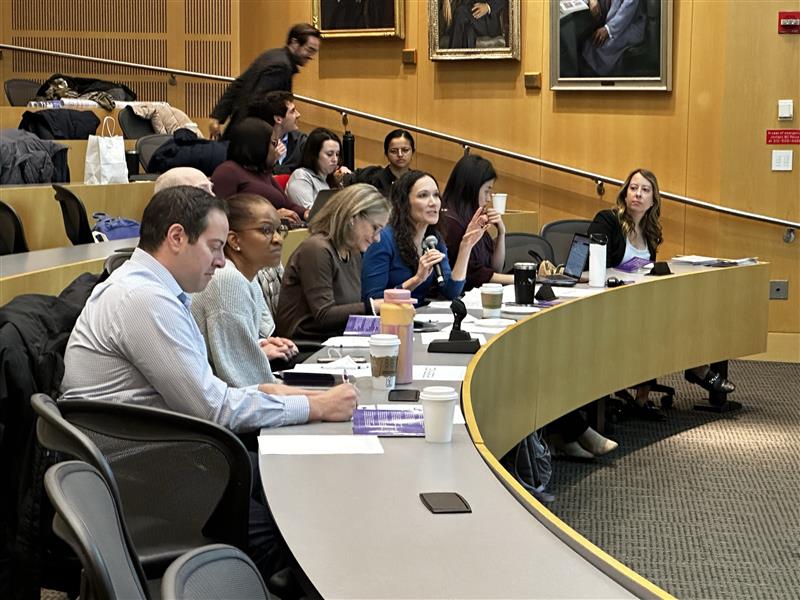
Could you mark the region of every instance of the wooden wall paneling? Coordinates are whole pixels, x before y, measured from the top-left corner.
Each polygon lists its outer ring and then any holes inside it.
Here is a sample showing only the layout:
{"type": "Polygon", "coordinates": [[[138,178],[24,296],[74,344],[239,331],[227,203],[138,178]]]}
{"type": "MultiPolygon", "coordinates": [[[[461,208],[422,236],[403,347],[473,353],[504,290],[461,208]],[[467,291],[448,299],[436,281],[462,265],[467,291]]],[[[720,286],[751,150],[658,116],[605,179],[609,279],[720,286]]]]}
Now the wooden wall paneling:
{"type": "Polygon", "coordinates": [[[770,263],[770,279],[789,279],[789,300],[774,300],[770,302],[769,321],[769,331],[800,333],[800,256],[800,243],[785,244],[782,240],[783,228],[776,226],[768,226],[755,222],[689,207],[687,216],[686,239],[686,249],[688,253],[714,256],[731,257],[757,256],[770,263]]]}
{"type": "MultiPolygon", "coordinates": [[[[793,123],[778,122],[777,117],[777,100],[783,98],[791,98],[800,103],[800,40],[798,36],[780,35],[776,33],[776,16],[779,10],[800,10],[800,0],[791,2],[749,1],[731,3],[727,18],[728,35],[718,41],[726,46],[726,59],[723,80],[725,99],[721,109],[724,126],[719,159],[721,166],[720,198],[726,206],[800,221],[800,163],[796,155],[792,172],[771,172],[771,151],[783,147],[765,144],[765,130],[769,128],[797,127],[797,116],[793,123]]],[[[797,145],[784,147],[799,153],[797,145]]]]}
{"type": "MultiPolygon", "coordinates": [[[[55,199],[54,191],[50,185],[30,185],[3,187],[0,198],[14,208],[22,221],[30,250],[36,250],[61,247],[71,245],[65,233],[59,204],[55,199]]],[[[142,213],[153,192],[153,182],[141,182],[125,184],[93,185],[86,185],[81,182],[66,185],[84,202],[90,224],[94,224],[91,216],[93,212],[105,212],[111,215],[131,218],[141,220],[142,213]]]]}

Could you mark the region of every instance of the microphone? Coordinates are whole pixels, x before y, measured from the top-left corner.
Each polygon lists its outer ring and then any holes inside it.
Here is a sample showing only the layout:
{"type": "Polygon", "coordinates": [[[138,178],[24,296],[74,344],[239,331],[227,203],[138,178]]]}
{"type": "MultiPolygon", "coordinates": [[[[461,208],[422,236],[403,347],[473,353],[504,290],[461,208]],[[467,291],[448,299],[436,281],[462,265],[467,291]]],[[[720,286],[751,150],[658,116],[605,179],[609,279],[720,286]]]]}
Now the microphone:
{"type": "MultiPolygon", "coordinates": [[[[430,250],[435,250],[438,242],[436,235],[429,235],[423,240],[422,245],[423,254],[430,250]]],[[[444,279],[440,263],[434,264],[434,269],[437,276],[437,281],[440,285],[444,283],[444,279]]]]}
{"type": "Polygon", "coordinates": [[[540,254],[535,251],[531,249],[530,248],[527,252],[530,256],[538,261],[538,264],[541,264],[545,260],[540,254]]]}

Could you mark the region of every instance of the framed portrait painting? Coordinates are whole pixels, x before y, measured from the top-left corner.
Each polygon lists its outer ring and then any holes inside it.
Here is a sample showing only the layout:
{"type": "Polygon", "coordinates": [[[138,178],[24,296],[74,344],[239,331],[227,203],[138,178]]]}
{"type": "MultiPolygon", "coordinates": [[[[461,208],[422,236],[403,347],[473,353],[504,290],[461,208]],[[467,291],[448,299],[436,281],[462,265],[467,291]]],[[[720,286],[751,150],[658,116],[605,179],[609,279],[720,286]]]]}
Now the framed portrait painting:
{"type": "Polygon", "coordinates": [[[670,91],[672,84],[672,28],[673,0],[550,0],[551,43],[550,56],[551,90],[641,90],[670,91]]]}
{"type": "Polygon", "coordinates": [[[404,26],[403,0],[312,0],[312,24],[321,31],[324,38],[347,37],[404,37],[404,26]]]}
{"type": "Polygon", "coordinates": [[[428,0],[429,12],[429,55],[432,60],[498,59],[520,59],[520,0],[428,0]]]}

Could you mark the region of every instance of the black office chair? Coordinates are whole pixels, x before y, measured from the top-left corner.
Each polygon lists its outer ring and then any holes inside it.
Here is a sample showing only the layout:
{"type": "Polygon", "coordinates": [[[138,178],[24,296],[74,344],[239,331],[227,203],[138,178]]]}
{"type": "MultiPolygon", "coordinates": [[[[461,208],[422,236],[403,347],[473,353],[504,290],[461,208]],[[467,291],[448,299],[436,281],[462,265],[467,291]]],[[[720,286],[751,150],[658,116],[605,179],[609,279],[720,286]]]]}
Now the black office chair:
{"type": "Polygon", "coordinates": [[[26,252],[30,251],[26,240],[22,223],[15,210],[9,205],[0,200],[0,255],[5,255],[26,252]]]}
{"type": "Polygon", "coordinates": [[[126,262],[132,255],[134,248],[117,248],[115,252],[107,257],[104,263],[103,272],[105,276],[109,275],[120,266],[126,262]]]}
{"type": "Polygon", "coordinates": [[[559,220],[544,225],[540,233],[552,246],[555,260],[553,262],[557,265],[561,265],[565,263],[567,258],[573,237],[575,233],[587,234],[590,223],[592,222],[588,220],[559,220]]]}
{"type": "Polygon", "coordinates": [[[31,80],[23,79],[9,79],[4,82],[4,91],[11,106],[27,106],[28,102],[35,99],[41,84],[31,80]]]}
{"type": "Polygon", "coordinates": [[[211,545],[188,552],[172,563],[165,573],[162,581],[161,592],[162,600],[194,600],[200,598],[222,600],[269,600],[269,593],[255,565],[245,554],[235,548],[225,545],[211,545]]]}
{"type": "Polygon", "coordinates": [[[154,134],[139,138],[136,143],[136,149],[139,153],[140,162],[145,172],[150,173],[148,166],[151,159],[156,150],[173,137],[171,134],[154,134]]]}
{"type": "MultiPolygon", "coordinates": [[[[57,403],[63,418],[91,439],[105,458],[113,474],[132,541],[148,577],[160,576],[172,560],[189,550],[211,543],[224,543],[247,550],[249,510],[252,469],[246,449],[233,433],[211,422],[164,410],[112,402],[67,400],[57,403]]],[[[96,467],[91,457],[78,456],[96,467]]]]}
{"type": "Polygon", "coordinates": [[[528,251],[531,250],[536,253],[540,257],[554,263],[554,257],[553,248],[547,240],[540,236],[535,234],[519,233],[506,233],[505,243],[506,251],[503,273],[513,273],[515,262],[539,262],[539,259],[531,256],[528,251]]]}
{"type": "Polygon", "coordinates": [[[56,512],[53,522],[53,531],[70,546],[79,557],[83,570],[80,595],[81,599],[98,600],[105,599],[150,600],[148,586],[134,552],[129,547],[123,518],[108,482],[94,467],[82,461],[70,461],[57,464],[49,468],[44,479],[45,489],[56,512]]]}
{"type": "Polygon", "coordinates": [[[55,199],[59,202],[63,218],[66,234],[72,244],[76,245],[93,243],[99,240],[93,234],[89,223],[85,206],[79,197],[65,186],[57,184],[52,184],[55,194],[55,199]]]}
{"type": "Polygon", "coordinates": [[[129,105],[119,112],[119,121],[123,134],[126,139],[139,139],[143,137],[155,134],[151,121],[137,115],[129,105]]]}

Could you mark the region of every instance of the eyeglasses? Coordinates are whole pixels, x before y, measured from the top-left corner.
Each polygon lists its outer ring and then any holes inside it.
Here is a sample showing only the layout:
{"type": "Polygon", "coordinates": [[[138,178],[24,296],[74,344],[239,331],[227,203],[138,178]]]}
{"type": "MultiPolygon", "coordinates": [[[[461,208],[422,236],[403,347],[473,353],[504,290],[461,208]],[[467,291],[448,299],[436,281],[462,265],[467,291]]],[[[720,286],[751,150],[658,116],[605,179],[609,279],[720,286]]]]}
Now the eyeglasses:
{"type": "Polygon", "coordinates": [[[286,237],[289,230],[287,226],[283,224],[279,225],[277,228],[272,224],[265,224],[255,227],[241,229],[236,231],[242,232],[245,231],[260,231],[268,239],[272,239],[276,232],[282,239],[286,237]]]}
{"type": "Polygon", "coordinates": [[[408,154],[412,152],[412,149],[409,147],[402,147],[400,148],[393,148],[389,149],[388,154],[397,155],[395,156],[408,154]]]}

